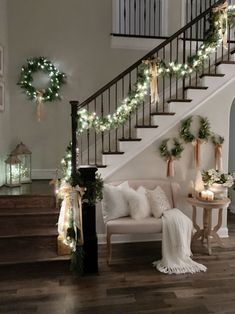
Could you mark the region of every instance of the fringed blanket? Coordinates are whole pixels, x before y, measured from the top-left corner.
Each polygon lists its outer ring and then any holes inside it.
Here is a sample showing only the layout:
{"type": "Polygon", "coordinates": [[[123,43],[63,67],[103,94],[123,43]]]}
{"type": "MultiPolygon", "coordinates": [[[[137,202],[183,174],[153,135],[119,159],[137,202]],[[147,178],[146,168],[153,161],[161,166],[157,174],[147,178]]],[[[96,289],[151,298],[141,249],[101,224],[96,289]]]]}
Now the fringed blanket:
{"type": "Polygon", "coordinates": [[[162,218],[162,260],[153,262],[153,265],[161,272],[171,274],[194,273],[208,270],[205,266],[196,262],[192,260],[190,256],[192,255],[190,247],[191,243],[191,239],[193,228],[192,221],[178,209],[174,208],[169,210],[164,211],[162,218]]]}

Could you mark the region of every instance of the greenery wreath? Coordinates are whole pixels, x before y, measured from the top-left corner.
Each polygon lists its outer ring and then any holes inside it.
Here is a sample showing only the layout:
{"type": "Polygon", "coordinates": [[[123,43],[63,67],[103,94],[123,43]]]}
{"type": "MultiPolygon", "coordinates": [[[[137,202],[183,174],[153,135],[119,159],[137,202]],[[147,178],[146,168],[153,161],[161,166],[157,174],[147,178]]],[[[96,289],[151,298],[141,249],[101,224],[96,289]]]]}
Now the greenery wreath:
{"type": "Polygon", "coordinates": [[[37,57],[28,59],[26,65],[22,65],[21,72],[18,84],[25,92],[29,99],[36,100],[40,97],[42,102],[51,101],[55,100],[60,98],[59,92],[61,85],[65,83],[65,79],[66,75],[58,70],[47,58],[43,57],[37,57]],[[45,89],[37,89],[32,85],[33,79],[33,74],[38,71],[42,71],[49,75],[50,79],[49,86],[45,89]]]}
{"type": "Polygon", "coordinates": [[[163,140],[160,146],[159,145],[159,150],[161,157],[167,160],[172,157],[176,158],[174,159],[179,159],[181,156],[182,151],[183,153],[184,148],[182,144],[177,138],[173,138],[173,145],[172,149],[168,149],[168,143],[169,139],[167,139],[163,140]]]}
{"type": "Polygon", "coordinates": [[[198,116],[200,125],[198,132],[198,136],[196,137],[191,133],[190,129],[193,118],[193,116],[190,116],[190,117],[182,121],[181,124],[179,134],[180,138],[181,138],[187,143],[188,143],[192,142],[198,138],[199,139],[207,142],[211,134],[210,129],[210,124],[208,118],[200,116],[198,116]]]}
{"type": "Polygon", "coordinates": [[[221,136],[217,134],[213,133],[211,136],[211,140],[214,145],[222,145],[224,142],[224,137],[221,136]]]}

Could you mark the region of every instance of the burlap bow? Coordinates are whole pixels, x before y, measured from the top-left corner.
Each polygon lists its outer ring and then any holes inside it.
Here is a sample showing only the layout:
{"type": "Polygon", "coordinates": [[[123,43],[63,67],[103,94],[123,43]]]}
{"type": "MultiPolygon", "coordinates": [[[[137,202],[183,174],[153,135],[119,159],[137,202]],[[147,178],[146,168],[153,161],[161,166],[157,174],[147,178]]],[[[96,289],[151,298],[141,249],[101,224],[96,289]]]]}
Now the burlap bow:
{"type": "Polygon", "coordinates": [[[193,139],[192,144],[194,148],[194,159],[195,167],[196,169],[200,168],[201,164],[201,145],[202,141],[198,138],[194,140],[193,139]]]}
{"type": "Polygon", "coordinates": [[[216,170],[220,170],[221,172],[222,168],[222,145],[220,144],[216,144],[215,147],[215,168],[216,170]]]}
{"type": "Polygon", "coordinates": [[[174,177],[174,164],[175,158],[172,156],[171,156],[166,160],[167,162],[167,177],[174,177]]]}
{"type": "Polygon", "coordinates": [[[160,98],[159,100],[158,85],[158,68],[160,61],[160,59],[158,58],[153,58],[151,59],[145,60],[142,62],[150,66],[149,67],[149,68],[151,76],[150,86],[151,94],[151,103],[155,103],[159,102],[160,98]]]}

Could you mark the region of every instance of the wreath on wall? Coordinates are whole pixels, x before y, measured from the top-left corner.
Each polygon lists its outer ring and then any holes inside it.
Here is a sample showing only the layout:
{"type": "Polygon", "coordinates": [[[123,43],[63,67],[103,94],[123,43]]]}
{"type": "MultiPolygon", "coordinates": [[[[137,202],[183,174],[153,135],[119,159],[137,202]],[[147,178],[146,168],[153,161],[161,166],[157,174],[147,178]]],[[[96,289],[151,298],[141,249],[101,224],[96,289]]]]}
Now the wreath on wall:
{"type": "Polygon", "coordinates": [[[211,136],[210,125],[209,121],[207,117],[197,116],[199,120],[199,128],[196,137],[191,131],[191,124],[193,120],[193,116],[191,116],[181,122],[179,133],[180,138],[181,138],[187,143],[192,143],[193,147],[194,147],[194,151],[195,167],[199,169],[201,161],[200,154],[200,150],[201,144],[207,142],[211,136]]]}
{"type": "Polygon", "coordinates": [[[42,106],[42,102],[50,102],[57,99],[60,99],[59,92],[61,85],[65,83],[65,79],[66,77],[65,73],[59,71],[47,58],[43,57],[37,57],[28,59],[27,60],[26,64],[22,66],[19,80],[18,84],[24,91],[30,100],[35,100],[37,104],[37,116],[39,121],[41,120],[42,106]],[[33,74],[39,71],[42,71],[49,76],[50,79],[47,88],[43,89],[37,88],[33,86],[33,74]]]}
{"type": "Polygon", "coordinates": [[[168,147],[168,145],[169,139],[164,139],[159,147],[159,151],[162,158],[166,160],[167,164],[167,177],[173,177],[174,175],[174,160],[176,160],[181,158],[181,153],[183,152],[184,148],[182,144],[177,138],[173,138],[173,146],[170,150],[168,147]]]}

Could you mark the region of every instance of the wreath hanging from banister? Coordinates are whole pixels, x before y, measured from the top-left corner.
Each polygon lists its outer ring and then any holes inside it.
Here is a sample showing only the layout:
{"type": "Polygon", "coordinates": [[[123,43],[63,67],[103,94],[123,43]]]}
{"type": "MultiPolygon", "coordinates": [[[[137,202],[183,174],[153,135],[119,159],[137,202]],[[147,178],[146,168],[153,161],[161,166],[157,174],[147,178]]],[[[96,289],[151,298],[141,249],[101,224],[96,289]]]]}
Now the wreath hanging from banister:
{"type": "Polygon", "coordinates": [[[44,57],[37,57],[28,59],[27,60],[26,64],[22,66],[19,80],[18,84],[24,91],[30,100],[35,100],[37,105],[37,113],[38,121],[42,120],[41,119],[42,111],[42,103],[46,102],[50,102],[57,99],[60,99],[59,92],[61,85],[65,83],[65,79],[66,77],[65,73],[61,72],[55,67],[51,61],[44,57]],[[33,83],[33,74],[39,71],[42,71],[49,76],[49,83],[46,89],[41,88],[37,88],[33,86],[32,81],[33,83]]]}

